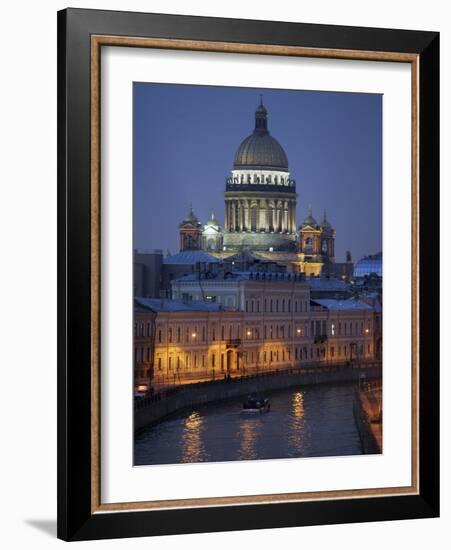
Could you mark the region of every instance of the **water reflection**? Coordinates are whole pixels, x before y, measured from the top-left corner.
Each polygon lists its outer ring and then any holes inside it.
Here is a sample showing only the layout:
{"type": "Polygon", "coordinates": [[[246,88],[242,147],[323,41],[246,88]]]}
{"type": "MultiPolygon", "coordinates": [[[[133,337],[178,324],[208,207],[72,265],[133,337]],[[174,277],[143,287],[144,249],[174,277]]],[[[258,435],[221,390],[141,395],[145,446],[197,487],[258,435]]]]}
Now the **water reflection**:
{"type": "Polygon", "coordinates": [[[267,393],[271,403],[271,412],[262,414],[243,415],[241,399],[219,404],[205,405],[190,412],[168,420],[141,432],[135,441],[135,464],[170,464],[199,462],[325,456],[335,456],[361,454],[360,442],[353,414],[354,386],[342,385],[313,386],[267,393]]]}
{"type": "Polygon", "coordinates": [[[289,452],[290,456],[304,456],[305,444],[306,440],[308,437],[308,429],[306,429],[304,419],[304,397],[301,391],[293,392],[292,401],[292,410],[290,420],[290,428],[288,432],[288,443],[290,448],[289,452]]]}
{"type": "Polygon", "coordinates": [[[193,412],[186,418],[182,438],[182,451],[181,462],[188,463],[204,461],[204,448],[202,440],[203,420],[198,412],[193,412]]]}
{"type": "Polygon", "coordinates": [[[255,459],[258,458],[256,447],[257,423],[259,419],[249,418],[243,418],[239,425],[240,429],[239,430],[238,437],[240,441],[240,447],[238,455],[238,459],[243,460],[255,459]]]}
{"type": "Polygon", "coordinates": [[[302,418],[304,415],[304,402],[303,393],[300,391],[293,393],[292,403],[293,409],[293,413],[294,417],[298,418],[302,418]]]}

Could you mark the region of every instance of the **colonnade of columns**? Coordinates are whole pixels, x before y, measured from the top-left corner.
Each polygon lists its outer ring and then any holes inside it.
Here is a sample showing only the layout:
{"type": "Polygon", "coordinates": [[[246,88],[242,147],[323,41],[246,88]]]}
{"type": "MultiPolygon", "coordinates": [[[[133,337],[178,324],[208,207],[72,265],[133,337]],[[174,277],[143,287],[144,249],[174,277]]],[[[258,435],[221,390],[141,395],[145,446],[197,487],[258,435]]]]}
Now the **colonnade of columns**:
{"type": "Polygon", "coordinates": [[[228,232],[241,232],[246,231],[270,233],[272,232],[291,233],[296,233],[296,199],[280,200],[256,199],[242,199],[233,198],[226,199],[225,208],[225,227],[228,232]]]}

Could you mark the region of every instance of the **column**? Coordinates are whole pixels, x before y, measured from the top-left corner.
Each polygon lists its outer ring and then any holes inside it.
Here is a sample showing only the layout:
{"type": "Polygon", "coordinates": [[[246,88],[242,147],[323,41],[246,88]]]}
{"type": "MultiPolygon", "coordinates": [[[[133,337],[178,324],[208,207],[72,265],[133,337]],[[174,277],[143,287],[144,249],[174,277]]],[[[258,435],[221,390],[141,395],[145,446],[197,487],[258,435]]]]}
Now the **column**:
{"type": "Polygon", "coordinates": [[[266,205],[266,200],[262,200],[260,201],[259,212],[259,230],[262,231],[266,231],[267,229],[266,205]]]}

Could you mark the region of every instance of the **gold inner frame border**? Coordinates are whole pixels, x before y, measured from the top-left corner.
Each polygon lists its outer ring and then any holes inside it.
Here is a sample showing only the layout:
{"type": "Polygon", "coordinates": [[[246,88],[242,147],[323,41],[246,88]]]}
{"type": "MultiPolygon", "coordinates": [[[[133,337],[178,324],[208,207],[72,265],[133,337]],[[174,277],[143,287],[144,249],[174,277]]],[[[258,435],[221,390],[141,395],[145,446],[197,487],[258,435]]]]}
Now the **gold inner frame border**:
{"type": "Polygon", "coordinates": [[[91,42],[91,257],[91,513],[102,513],[141,510],[153,510],[174,509],[295,502],[300,502],[409,495],[419,495],[419,289],[419,55],[410,53],[351,50],[258,44],[101,35],[91,35],[91,42]],[[101,185],[100,162],[100,112],[101,46],[129,47],[285,56],[410,63],[411,67],[411,98],[412,102],[411,123],[411,163],[412,173],[411,196],[412,218],[412,263],[411,267],[412,283],[411,301],[412,305],[412,384],[411,393],[412,403],[411,442],[412,477],[410,486],[310,492],[163,500],[135,502],[101,503],[100,450],[100,207],[101,185]]]}

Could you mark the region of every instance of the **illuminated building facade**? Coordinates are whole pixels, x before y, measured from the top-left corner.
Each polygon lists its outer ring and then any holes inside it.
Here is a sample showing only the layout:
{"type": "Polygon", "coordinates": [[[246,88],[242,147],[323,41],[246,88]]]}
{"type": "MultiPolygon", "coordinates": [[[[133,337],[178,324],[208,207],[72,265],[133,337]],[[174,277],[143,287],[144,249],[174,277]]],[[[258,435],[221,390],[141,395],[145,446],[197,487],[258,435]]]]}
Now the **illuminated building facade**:
{"type": "MultiPolygon", "coordinates": [[[[261,281],[252,280],[245,282],[240,291],[243,308],[228,307],[215,303],[196,301],[136,299],[135,304],[140,310],[140,316],[135,316],[135,334],[146,333],[147,321],[141,314],[143,309],[148,309],[150,315],[155,315],[155,330],[152,336],[154,352],[149,354],[135,349],[135,357],[149,357],[147,376],[141,362],[136,368],[142,370],[140,380],[148,379],[154,387],[168,386],[199,381],[221,379],[227,376],[235,376],[329,362],[336,364],[354,360],[361,361],[374,359],[374,309],[368,304],[354,300],[310,299],[309,288],[305,282],[285,281],[278,282],[269,287],[261,281]]],[[[135,348],[148,347],[143,340],[135,340],[135,348]]]]}

